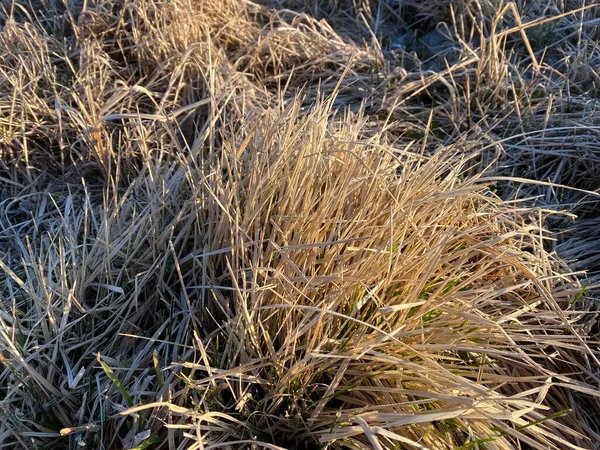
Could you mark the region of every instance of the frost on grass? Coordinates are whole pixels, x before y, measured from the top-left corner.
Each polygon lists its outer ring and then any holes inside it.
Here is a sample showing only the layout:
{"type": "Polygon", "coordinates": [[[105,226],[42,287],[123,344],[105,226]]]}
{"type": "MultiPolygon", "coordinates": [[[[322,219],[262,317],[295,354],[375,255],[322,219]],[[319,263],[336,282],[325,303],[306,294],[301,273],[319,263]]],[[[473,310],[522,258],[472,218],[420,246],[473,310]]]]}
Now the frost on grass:
{"type": "Polygon", "coordinates": [[[216,0],[159,2],[126,0],[95,2],[0,2],[0,447],[5,448],[181,449],[188,448],[427,448],[431,449],[596,448],[600,438],[598,417],[597,282],[597,110],[595,10],[578,3],[507,9],[488,1],[431,3],[380,1],[316,2],[216,0]],[[443,28],[453,40],[452,60],[418,49],[389,49],[395,32],[419,27],[415,40],[443,28]]]}

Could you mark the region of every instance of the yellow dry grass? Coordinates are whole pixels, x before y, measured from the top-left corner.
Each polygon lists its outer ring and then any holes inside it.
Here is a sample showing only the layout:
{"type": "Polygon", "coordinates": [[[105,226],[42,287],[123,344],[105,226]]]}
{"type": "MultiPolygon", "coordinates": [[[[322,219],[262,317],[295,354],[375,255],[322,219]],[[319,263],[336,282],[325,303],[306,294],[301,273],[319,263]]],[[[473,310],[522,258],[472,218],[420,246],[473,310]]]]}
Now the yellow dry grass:
{"type": "Polygon", "coordinates": [[[585,1],[521,2],[462,0],[427,2],[384,0],[97,0],[0,0],[0,449],[470,449],[596,449],[600,443],[598,320],[599,267],[598,224],[600,41],[598,6],[585,1]]]}

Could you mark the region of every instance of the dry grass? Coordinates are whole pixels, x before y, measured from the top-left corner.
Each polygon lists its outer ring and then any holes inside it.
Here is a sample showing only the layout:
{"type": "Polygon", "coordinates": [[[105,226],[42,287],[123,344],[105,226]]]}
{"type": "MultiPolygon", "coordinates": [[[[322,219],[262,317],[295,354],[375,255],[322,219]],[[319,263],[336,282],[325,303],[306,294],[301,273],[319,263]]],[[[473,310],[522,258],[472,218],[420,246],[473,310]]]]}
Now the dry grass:
{"type": "Polygon", "coordinates": [[[527,2],[465,1],[321,0],[310,3],[290,0],[104,0],[100,1],[0,0],[0,449],[105,449],[328,448],[343,449],[596,449],[600,440],[598,300],[600,269],[598,237],[599,23],[597,7],[581,1],[527,2]]]}

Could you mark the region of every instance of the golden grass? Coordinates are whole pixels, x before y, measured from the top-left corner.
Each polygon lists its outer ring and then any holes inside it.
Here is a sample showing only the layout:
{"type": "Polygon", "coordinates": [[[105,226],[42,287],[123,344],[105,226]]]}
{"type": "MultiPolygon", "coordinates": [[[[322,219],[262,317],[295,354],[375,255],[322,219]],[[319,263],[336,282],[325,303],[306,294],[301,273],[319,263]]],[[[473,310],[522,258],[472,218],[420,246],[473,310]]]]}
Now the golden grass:
{"type": "Polygon", "coordinates": [[[595,449],[600,441],[598,322],[598,86],[598,8],[581,2],[511,3],[490,0],[438,2],[375,0],[297,2],[290,0],[105,0],[96,2],[2,0],[0,12],[0,448],[179,449],[254,448],[285,449],[595,449]],[[447,24],[453,48],[435,53],[438,23],[447,24]],[[416,28],[412,44],[393,47],[399,31],[416,28]]]}

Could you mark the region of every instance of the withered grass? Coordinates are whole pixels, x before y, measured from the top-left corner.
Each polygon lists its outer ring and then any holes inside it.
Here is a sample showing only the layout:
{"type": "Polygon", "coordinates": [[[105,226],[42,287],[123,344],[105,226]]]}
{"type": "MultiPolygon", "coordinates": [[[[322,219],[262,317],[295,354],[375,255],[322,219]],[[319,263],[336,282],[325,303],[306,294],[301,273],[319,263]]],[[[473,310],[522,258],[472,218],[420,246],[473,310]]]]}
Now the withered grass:
{"type": "Polygon", "coordinates": [[[429,2],[382,0],[255,1],[243,0],[1,0],[0,9],[0,445],[2,449],[534,449],[596,449],[600,440],[600,369],[598,343],[600,124],[600,7],[585,1],[518,2],[463,0],[429,2]],[[412,27],[418,39],[442,23],[449,28],[453,47],[440,53],[422,45],[393,49],[392,41],[412,27]]]}

